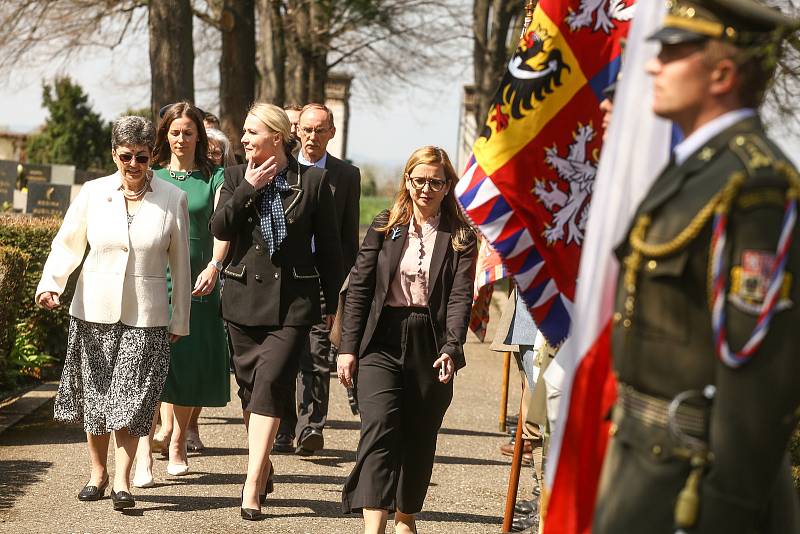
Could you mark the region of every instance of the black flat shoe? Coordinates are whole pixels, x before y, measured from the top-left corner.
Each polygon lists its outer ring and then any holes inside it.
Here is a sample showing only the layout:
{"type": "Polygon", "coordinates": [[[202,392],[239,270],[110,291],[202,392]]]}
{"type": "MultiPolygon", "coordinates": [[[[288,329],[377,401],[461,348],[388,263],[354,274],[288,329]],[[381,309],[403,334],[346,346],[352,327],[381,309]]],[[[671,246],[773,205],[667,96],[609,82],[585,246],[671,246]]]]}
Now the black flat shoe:
{"type": "Polygon", "coordinates": [[[514,509],[515,514],[528,515],[532,512],[538,508],[536,501],[532,499],[533,500],[522,500],[517,502],[514,509]]]}
{"type": "Polygon", "coordinates": [[[258,521],[263,520],[266,516],[260,510],[254,509],[244,508],[240,508],[240,512],[242,519],[249,521],[258,521]]]}
{"type": "Polygon", "coordinates": [[[316,429],[306,428],[302,433],[300,438],[298,441],[298,446],[295,452],[297,455],[304,456],[309,456],[324,448],[324,438],[322,432],[316,429]]]}
{"type": "Polygon", "coordinates": [[[265,486],[265,493],[259,494],[260,504],[265,505],[267,500],[267,495],[268,495],[274,492],[274,464],[271,464],[269,474],[265,486]]]}
{"type": "Polygon", "coordinates": [[[96,501],[102,499],[105,493],[105,491],[109,483],[109,478],[107,477],[104,483],[99,486],[88,485],[84,486],[77,496],[79,501],[96,501]]]}
{"type": "Polygon", "coordinates": [[[295,452],[295,448],[293,444],[293,436],[286,434],[277,434],[271,453],[282,454],[290,454],[295,452]]]}
{"type": "Polygon", "coordinates": [[[135,500],[132,494],[128,492],[124,491],[116,492],[112,488],[110,496],[112,503],[113,508],[116,512],[124,509],[129,508],[135,507],[135,500]]]}

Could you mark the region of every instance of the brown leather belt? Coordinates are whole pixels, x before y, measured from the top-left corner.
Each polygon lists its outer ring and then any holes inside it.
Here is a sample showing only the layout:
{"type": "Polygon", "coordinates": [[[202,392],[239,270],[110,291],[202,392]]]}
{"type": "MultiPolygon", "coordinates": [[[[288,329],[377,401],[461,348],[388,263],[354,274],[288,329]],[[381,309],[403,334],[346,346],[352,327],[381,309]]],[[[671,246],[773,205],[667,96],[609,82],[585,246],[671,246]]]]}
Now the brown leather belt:
{"type": "MultiPolygon", "coordinates": [[[[622,407],[626,415],[649,425],[665,428],[669,428],[669,408],[671,401],[640,392],[629,385],[620,383],[618,389],[618,405],[622,407]]],[[[674,421],[680,430],[697,437],[704,437],[707,433],[707,410],[683,403],[676,410],[674,421]]]]}

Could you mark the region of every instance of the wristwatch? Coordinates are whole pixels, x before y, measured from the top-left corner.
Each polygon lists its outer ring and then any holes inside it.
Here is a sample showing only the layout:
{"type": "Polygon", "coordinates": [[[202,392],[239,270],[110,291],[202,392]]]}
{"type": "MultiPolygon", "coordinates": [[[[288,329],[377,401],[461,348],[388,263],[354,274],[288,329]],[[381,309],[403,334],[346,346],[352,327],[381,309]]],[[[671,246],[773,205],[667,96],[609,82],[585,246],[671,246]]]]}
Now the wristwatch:
{"type": "Polygon", "coordinates": [[[222,271],[224,266],[223,266],[222,262],[212,259],[209,263],[209,265],[214,267],[217,271],[222,271]]]}

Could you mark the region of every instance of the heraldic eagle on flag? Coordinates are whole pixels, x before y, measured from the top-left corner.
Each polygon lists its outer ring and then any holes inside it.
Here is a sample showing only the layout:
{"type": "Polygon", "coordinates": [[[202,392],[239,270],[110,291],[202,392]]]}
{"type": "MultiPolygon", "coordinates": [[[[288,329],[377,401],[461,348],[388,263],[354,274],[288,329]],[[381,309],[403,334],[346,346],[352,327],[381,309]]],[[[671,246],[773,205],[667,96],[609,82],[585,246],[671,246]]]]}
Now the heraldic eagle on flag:
{"type": "Polygon", "coordinates": [[[535,9],[531,23],[512,56],[473,147],[473,156],[456,189],[457,196],[468,217],[501,256],[538,326],[551,345],[558,345],[568,336],[580,257],[602,140],[600,104],[603,90],[615,79],[621,64],[621,41],[627,33],[635,6],[634,0],[540,0],[535,9]]]}

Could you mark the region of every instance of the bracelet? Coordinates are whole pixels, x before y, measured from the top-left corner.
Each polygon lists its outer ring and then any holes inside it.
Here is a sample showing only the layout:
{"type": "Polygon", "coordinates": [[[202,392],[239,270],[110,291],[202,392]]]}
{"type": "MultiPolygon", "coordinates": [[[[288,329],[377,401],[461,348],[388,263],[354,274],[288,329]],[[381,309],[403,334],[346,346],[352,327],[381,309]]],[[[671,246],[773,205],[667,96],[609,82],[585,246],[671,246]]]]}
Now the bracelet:
{"type": "Polygon", "coordinates": [[[218,271],[222,271],[224,266],[223,266],[222,262],[213,259],[207,264],[213,267],[218,271]]]}

